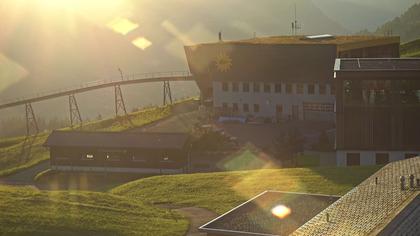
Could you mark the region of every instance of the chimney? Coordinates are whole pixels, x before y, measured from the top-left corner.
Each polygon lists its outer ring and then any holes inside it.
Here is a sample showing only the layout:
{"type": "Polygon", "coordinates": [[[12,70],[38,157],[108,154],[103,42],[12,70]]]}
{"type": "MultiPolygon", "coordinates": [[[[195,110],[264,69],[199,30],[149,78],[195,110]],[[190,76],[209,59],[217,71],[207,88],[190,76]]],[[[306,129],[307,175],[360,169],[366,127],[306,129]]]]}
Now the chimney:
{"type": "Polygon", "coordinates": [[[219,36],[219,40],[220,42],[223,41],[222,38],[222,32],[220,30],[218,36],[219,36]]]}
{"type": "Polygon", "coordinates": [[[415,184],[414,180],[415,178],[413,174],[412,173],[409,177],[409,184],[411,189],[414,189],[415,188],[415,184]]]}
{"type": "Polygon", "coordinates": [[[405,177],[404,176],[400,176],[400,184],[401,190],[405,190],[405,177]]]}

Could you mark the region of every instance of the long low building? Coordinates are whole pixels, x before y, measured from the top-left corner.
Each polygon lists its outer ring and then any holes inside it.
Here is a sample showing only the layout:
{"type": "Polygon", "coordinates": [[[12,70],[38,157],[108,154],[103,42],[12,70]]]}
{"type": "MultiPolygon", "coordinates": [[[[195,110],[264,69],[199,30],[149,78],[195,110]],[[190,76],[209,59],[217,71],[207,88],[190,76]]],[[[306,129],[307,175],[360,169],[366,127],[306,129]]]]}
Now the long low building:
{"type": "Polygon", "coordinates": [[[92,132],[70,131],[53,131],[43,146],[49,147],[51,167],[53,170],[68,171],[87,171],[110,172],[149,173],[182,173],[187,171],[188,155],[187,144],[189,140],[188,134],[178,133],[147,133],[125,132],[92,132]]]}
{"type": "Polygon", "coordinates": [[[190,70],[193,74],[201,91],[202,98],[212,106],[217,114],[223,116],[234,116],[262,118],[274,121],[282,119],[293,120],[320,120],[335,121],[335,88],[333,82],[333,74],[334,62],[336,58],[369,57],[373,58],[392,57],[399,57],[400,37],[364,36],[340,36],[323,35],[314,37],[302,36],[286,36],[258,38],[235,41],[223,41],[186,46],[185,50],[190,70]]]}

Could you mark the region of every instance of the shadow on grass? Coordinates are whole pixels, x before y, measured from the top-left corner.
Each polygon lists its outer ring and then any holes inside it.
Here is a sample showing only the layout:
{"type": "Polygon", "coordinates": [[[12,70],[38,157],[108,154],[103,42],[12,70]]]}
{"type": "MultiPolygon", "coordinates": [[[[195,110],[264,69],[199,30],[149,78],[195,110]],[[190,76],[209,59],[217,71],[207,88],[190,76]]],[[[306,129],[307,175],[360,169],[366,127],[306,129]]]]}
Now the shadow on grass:
{"type": "Polygon", "coordinates": [[[310,170],[314,172],[328,180],[336,184],[345,185],[350,185],[355,186],[357,185],[383,167],[384,166],[358,166],[356,167],[332,167],[310,168],[310,170]]]}

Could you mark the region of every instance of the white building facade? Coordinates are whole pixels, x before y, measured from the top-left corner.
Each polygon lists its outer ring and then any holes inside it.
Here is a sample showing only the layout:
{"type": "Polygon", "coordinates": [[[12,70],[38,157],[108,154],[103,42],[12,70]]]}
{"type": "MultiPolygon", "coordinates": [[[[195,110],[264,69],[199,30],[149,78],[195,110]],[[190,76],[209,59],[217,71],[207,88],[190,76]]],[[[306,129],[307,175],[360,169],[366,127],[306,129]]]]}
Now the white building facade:
{"type": "Polygon", "coordinates": [[[221,116],[235,116],[261,118],[273,120],[273,122],[281,120],[306,120],[329,121],[334,122],[335,118],[335,95],[334,87],[327,83],[299,83],[278,81],[274,82],[260,82],[254,81],[250,82],[246,81],[237,82],[213,81],[213,103],[215,110],[219,112],[221,116]]]}

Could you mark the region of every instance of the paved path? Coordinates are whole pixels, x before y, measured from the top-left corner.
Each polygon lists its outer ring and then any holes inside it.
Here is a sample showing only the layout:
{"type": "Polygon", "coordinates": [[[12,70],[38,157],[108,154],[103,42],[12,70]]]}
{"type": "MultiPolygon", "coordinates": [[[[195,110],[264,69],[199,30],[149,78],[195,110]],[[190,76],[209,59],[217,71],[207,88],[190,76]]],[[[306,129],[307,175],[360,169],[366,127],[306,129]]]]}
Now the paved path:
{"type": "Polygon", "coordinates": [[[34,179],[37,174],[50,168],[50,164],[48,160],[40,163],[27,169],[18,172],[9,176],[4,177],[0,179],[0,184],[13,185],[33,185],[35,184],[34,179]]]}
{"type": "Polygon", "coordinates": [[[181,208],[174,210],[186,217],[187,217],[190,223],[188,231],[186,235],[189,236],[206,236],[206,233],[200,232],[199,232],[198,228],[204,224],[217,217],[218,215],[215,213],[209,210],[203,208],[195,207],[184,207],[186,208],[181,208]]]}

